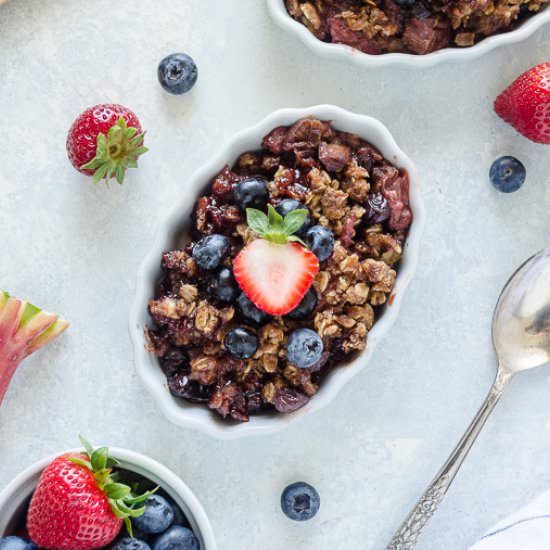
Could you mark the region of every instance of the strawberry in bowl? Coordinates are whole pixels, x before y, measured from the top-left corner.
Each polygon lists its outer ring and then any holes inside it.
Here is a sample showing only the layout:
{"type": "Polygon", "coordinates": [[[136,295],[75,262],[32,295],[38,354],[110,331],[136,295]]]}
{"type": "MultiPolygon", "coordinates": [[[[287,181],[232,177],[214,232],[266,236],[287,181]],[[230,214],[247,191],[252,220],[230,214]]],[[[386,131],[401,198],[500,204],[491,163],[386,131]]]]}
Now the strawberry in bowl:
{"type": "Polygon", "coordinates": [[[185,550],[216,550],[216,544],[208,521],[200,504],[188,488],[177,476],[155,461],[131,451],[101,447],[94,450],[85,440],[81,439],[84,448],[63,453],[43,460],[17,476],[0,495],[0,550],[36,550],[40,548],[55,550],[91,550],[99,548],[113,550],[169,550],[176,547],[185,550]]]}
{"type": "MultiPolygon", "coordinates": [[[[327,105],[307,110],[314,116],[298,116],[290,109],[274,124],[262,123],[261,139],[245,141],[251,149],[240,149],[222,169],[212,163],[208,186],[195,199],[190,221],[183,234],[167,236],[155,292],[147,307],[150,319],[145,328],[147,350],[155,355],[166,383],[157,393],[168,389],[177,407],[163,401],[163,407],[177,423],[184,403],[206,408],[193,421],[180,423],[193,426],[203,422],[208,409],[239,428],[254,416],[255,423],[275,425],[271,418],[306,409],[317,394],[341,372],[357,370],[358,361],[382,315],[401,295],[395,293],[403,252],[407,247],[414,207],[422,214],[421,205],[409,198],[409,170],[391,161],[359,133],[364,127],[350,114],[327,105]],[[359,128],[356,134],[345,131],[346,126],[359,128]]],[[[376,142],[384,132],[366,116],[376,142]]],[[[147,266],[153,274],[155,259],[151,256],[147,266]]],[[[222,436],[221,427],[208,430],[222,436]]],[[[390,158],[401,159],[399,151],[390,158]]],[[[152,376],[149,365],[145,378],[152,376]]]]}

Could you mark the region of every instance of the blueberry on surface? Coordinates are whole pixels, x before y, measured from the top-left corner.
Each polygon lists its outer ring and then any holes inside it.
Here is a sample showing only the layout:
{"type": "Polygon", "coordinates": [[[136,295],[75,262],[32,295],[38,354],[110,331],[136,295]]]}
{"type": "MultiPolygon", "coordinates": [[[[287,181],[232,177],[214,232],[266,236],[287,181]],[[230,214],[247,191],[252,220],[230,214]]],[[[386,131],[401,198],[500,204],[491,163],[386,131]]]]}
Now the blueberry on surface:
{"type": "Polygon", "coordinates": [[[241,359],[250,358],[257,351],[259,344],[257,336],[253,333],[241,327],[237,327],[226,333],[224,340],[224,346],[234,356],[241,359]]]}
{"type": "Polygon", "coordinates": [[[305,205],[294,199],[287,198],[278,203],[275,209],[283,218],[289,213],[295,210],[301,209],[305,209],[307,211],[307,215],[303,224],[295,233],[298,237],[303,237],[311,224],[311,217],[308,209],[305,205]]]}
{"type": "Polygon", "coordinates": [[[523,164],[517,158],[510,156],[503,156],[494,161],[490,169],[490,180],[493,186],[499,191],[506,193],[511,193],[517,191],[524,183],[526,176],[526,170],[523,164]]]}
{"type": "Polygon", "coordinates": [[[0,539],[0,550],[37,550],[38,548],[35,544],[30,541],[17,536],[9,536],[0,539]]]}
{"type": "Polygon", "coordinates": [[[156,534],[164,532],[171,524],[174,518],[174,511],[170,503],[164,498],[159,495],[154,494],[147,498],[145,502],[146,509],[143,515],[133,519],[133,523],[141,532],[149,534],[156,534]]]}
{"type": "Polygon", "coordinates": [[[318,512],[320,505],[320,497],[317,491],[310,485],[304,482],[295,482],[284,489],[281,498],[281,507],[285,515],[291,519],[297,521],[305,521],[314,517],[318,512]]]}
{"type": "Polygon", "coordinates": [[[110,548],[113,550],[151,550],[150,546],[145,542],[136,538],[132,538],[128,536],[124,536],[116,541],[110,548]]]}
{"type": "Polygon", "coordinates": [[[201,238],[194,246],[192,252],[192,256],[199,267],[206,270],[212,270],[218,267],[231,246],[229,240],[225,235],[214,234],[201,238]]]}
{"type": "Polygon", "coordinates": [[[196,64],[189,55],[182,53],[174,53],[162,59],[158,66],[157,74],[160,83],[164,90],[172,94],[178,95],[188,92],[196,83],[198,76],[198,72],[196,64]]]}
{"type": "Polygon", "coordinates": [[[237,303],[239,310],[241,314],[247,322],[253,325],[257,326],[265,323],[269,320],[270,316],[265,312],[256,307],[250,299],[246,295],[243,291],[237,299],[237,303]]]}
{"type": "Polygon", "coordinates": [[[310,368],[320,361],[323,351],[323,342],[317,332],[307,328],[300,328],[293,331],[288,338],[287,347],[287,357],[290,363],[299,368],[310,368]]]}
{"type": "Polygon", "coordinates": [[[226,266],[222,267],[211,277],[208,288],[208,293],[214,298],[222,302],[229,303],[233,302],[239,293],[239,288],[234,278],[232,270],[226,266]]]}
{"type": "Polygon", "coordinates": [[[199,550],[199,545],[198,540],[190,529],[176,525],[171,527],[165,532],[156,538],[153,543],[153,550],[199,550]]]}
{"type": "Polygon", "coordinates": [[[264,210],[268,200],[269,195],[266,180],[259,178],[250,178],[243,180],[236,185],[233,191],[235,201],[241,209],[252,208],[264,210]]]}
{"type": "Polygon", "coordinates": [[[295,320],[303,319],[309,316],[315,309],[317,305],[318,301],[318,296],[315,289],[312,285],[302,299],[298,305],[291,311],[286,316],[295,320]]]}
{"type": "Polygon", "coordinates": [[[305,241],[310,250],[318,257],[319,261],[326,261],[332,254],[334,246],[334,236],[331,230],[321,225],[315,225],[306,231],[305,241]]]}

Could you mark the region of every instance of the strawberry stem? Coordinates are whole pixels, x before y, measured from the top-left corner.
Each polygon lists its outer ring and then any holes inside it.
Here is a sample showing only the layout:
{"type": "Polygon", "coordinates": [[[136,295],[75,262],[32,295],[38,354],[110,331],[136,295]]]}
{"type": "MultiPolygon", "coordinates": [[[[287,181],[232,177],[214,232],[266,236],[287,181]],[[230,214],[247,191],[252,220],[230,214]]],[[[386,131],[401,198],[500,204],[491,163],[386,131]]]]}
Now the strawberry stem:
{"type": "Polygon", "coordinates": [[[144,133],[139,133],[135,127],[128,127],[122,115],[108,131],[106,135],[100,132],[97,137],[96,150],[96,155],[91,161],[81,166],[82,169],[94,170],[93,179],[94,184],[105,178],[106,182],[114,176],[119,184],[123,184],[126,168],[137,168],[137,158],[149,150],[143,146],[144,133]]]}
{"type": "Polygon", "coordinates": [[[293,234],[301,228],[309,212],[305,209],[299,209],[289,212],[284,218],[274,209],[272,205],[268,205],[268,215],[258,209],[246,208],[247,219],[247,223],[251,229],[261,237],[271,242],[278,244],[285,244],[288,242],[297,242],[306,247],[306,244],[297,236],[293,234]]]}

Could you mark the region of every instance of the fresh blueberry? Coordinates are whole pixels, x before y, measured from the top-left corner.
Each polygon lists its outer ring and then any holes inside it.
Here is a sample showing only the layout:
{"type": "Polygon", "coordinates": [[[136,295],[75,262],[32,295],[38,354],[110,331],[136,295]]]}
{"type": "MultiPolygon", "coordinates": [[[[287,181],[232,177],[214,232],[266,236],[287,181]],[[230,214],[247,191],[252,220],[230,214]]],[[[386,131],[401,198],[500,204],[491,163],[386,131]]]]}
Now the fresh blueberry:
{"type": "Polygon", "coordinates": [[[153,544],[153,550],[199,550],[199,544],[197,539],[191,530],[185,527],[177,526],[172,526],[165,532],[156,538],[153,544]]]}
{"type": "Polygon", "coordinates": [[[113,550],[151,550],[150,546],[145,542],[136,538],[132,538],[128,536],[124,536],[116,541],[114,545],[110,547],[113,550]]]}
{"type": "Polygon", "coordinates": [[[307,213],[304,223],[295,233],[298,237],[303,237],[311,224],[311,217],[309,211],[305,205],[294,199],[284,199],[277,205],[275,209],[283,218],[289,213],[295,210],[301,209],[305,209],[307,213]]]}
{"type": "Polygon", "coordinates": [[[317,305],[318,301],[318,296],[316,291],[312,285],[306,293],[299,304],[291,311],[286,315],[294,320],[303,319],[307,317],[313,312],[317,305]]]}
{"type": "Polygon", "coordinates": [[[313,518],[317,513],[320,507],[320,497],[317,491],[310,485],[304,482],[295,482],[284,489],[281,498],[281,506],[285,515],[291,519],[297,521],[305,521],[313,518]]]}
{"type": "Polygon", "coordinates": [[[174,511],[174,521],[173,519],[172,525],[182,526],[187,527],[189,527],[189,523],[186,518],[182,511],[179,507],[175,502],[171,501],[174,511]]]}
{"type": "Polygon", "coordinates": [[[517,158],[510,156],[503,156],[494,161],[490,169],[490,179],[493,186],[499,191],[506,193],[511,193],[517,191],[524,183],[526,176],[526,170],[523,164],[517,158]]]}
{"type": "Polygon", "coordinates": [[[166,56],[159,64],[157,72],[159,81],[164,90],[172,94],[180,95],[187,92],[192,89],[196,82],[198,77],[198,72],[196,64],[189,55],[182,53],[177,53],[166,56]]]}
{"type": "Polygon", "coordinates": [[[381,193],[374,193],[368,193],[367,200],[367,210],[365,220],[369,225],[372,225],[382,223],[388,220],[391,213],[388,201],[381,193]]]}
{"type": "Polygon", "coordinates": [[[264,210],[269,197],[266,180],[259,178],[248,178],[238,183],[233,190],[234,199],[241,209],[252,208],[264,210]]]}
{"type": "Polygon", "coordinates": [[[146,511],[139,517],[132,520],[136,528],[147,534],[155,534],[164,532],[171,524],[174,518],[174,510],[168,501],[159,495],[154,495],[149,496],[145,502],[146,511]]]}
{"type": "Polygon", "coordinates": [[[232,270],[227,267],[221,267],[211,278],[209,284],[208,291],[211,296],[222,302],[230,303],[235,300],[239,292],[239,288],[234,278],[232,270]]]}
{"type": "Polygon", "coordinates": [[[37,550],[38,548],[35,544],[27,540],[20,537],[14,536],[8,536],[0,539],[0,550],[37,550]]]}
{"type": "Polygon", "coordinates": [[[253,333],[241,327],[237,327],[226,333],[224,340],[224,345],[228,351],[236,357],[241,359],[250,358],[257,351],[259,344],[257,336],[253,333]]]}
{"type": "Polygon", "coordinates": [[[229,239],[225,236],[217,234],[213,234],[205,237],[198,241],[194,246],[192,252],[193,257],[199,267],[206,270],[212,270],[218,267],[224,257],[228,251],[230,246],[229,239]]]}
{"type": "Polygon", "coordinates": [[[326,261],[332,254],[334,246],[334,235],[329,229],[321,225],[315,225],[308,230],[306,234],[305,241],[310,250],[318,257],[319,261],[326,261]]]}
{"type": "Polygon", "coordinates": [[[241,314],[247,322],[253,325],[259,326],[265,323],[269,320],[269,315],[255,306],[252,301],[248,298],[244,292],[242,292],[237,299],[237,304],[241,314]]]}
{"type": "Polygon", "coordinates": [[[306,328],[300,328],[293,331],[288,338],[287,347],[287,357],[290,363],[299,368],[309,368],[320,361],[323,351],[323,343],[319,335],[313,330],[306,328]]]}

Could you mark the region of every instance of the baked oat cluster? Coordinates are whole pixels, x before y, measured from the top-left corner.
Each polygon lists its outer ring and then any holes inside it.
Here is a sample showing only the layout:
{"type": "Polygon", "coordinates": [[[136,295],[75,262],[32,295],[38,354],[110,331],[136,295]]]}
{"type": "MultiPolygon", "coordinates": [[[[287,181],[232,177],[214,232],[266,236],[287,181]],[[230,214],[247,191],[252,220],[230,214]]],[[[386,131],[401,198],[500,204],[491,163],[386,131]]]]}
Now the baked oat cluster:
{"type": "Polygon", "coordinates": [[[485,37],[511,29],[521,21],[546,7],[549,0],[285,0],[287,10],[292,17],[303,24],[321,41],[345,44],[369,54],[379,54],[391,52],[403,52],[417,54],[425,54],[451,46],[464,47],[471,46],[485,37]]]}
{"type": "Polygon", "coordinates": [[[226,166],[211,182],[206,193],[196,201],[190,234],[191,241],[181,249],[166,252],[162,259],[163,279],[148,307],[154,325],[147,331],[148,349],[157,355],[172,394],[192,402],[204,403],[225,418],[246,422],[250,415],[267,411],[290,412],[300,408],[314,396],[328,371],[347,361],[366,347],[368,334],[382,306],[390,299],[412,214],[409,204],[408,173],[393,166],[371,145],[355,135],[335,130],[329,122],[306,118],[289,127],[277,127],[264,137],[261,150],[243,153],[233,167],[226,166]],[[235,256],[259,236],[246,223],[246,213],[235,198],[238,189],[250,182],[264,181],[268,203],[278,210],[285,200],[292,199],[308,210],[310,225],[332,233],[334,238],[332,252],[326,260],[320,254],[318,269],[312,285],[300,305],[287,315],[272,316],[254,306],[231,276],[235,256]],[[287,345],[290,335],[304,330],[323,341],[319,360],[308,368],[301,368],[287,359],[287,345]],[[203,269],[204,258],[197,253],[208,235],[227,245],[227,251],[217,269],[203,269]],[[227,335],[237,328],[255,342],[254,353],[245,359],[230,352],[227,335]]]}

